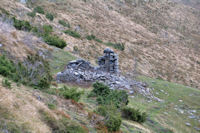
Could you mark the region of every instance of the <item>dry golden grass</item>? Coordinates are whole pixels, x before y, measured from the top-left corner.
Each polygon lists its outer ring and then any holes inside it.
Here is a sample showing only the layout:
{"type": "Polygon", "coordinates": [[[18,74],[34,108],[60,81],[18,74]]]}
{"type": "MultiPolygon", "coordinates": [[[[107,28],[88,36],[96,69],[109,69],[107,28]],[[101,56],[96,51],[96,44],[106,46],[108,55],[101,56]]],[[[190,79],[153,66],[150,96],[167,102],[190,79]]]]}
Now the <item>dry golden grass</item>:
{"type": "MultiPolygon", "coordinates": [[[[200,65],[196,62],[199,62],[200,53],[198,51],[200,50],[199,43],[199,27],[198,23],[200,20],[198,11],[194,9],[179,4],[175,4],[165,0],[148,4],[142,6],[134,7],[129,4],[121,4],[124,6],[119,6],[119,4],[111,1],[97,0],[87,2],[79,1],[68,1],[66,0],[54,2],[43,0],[36,1],[34,5],[39,5],[43,7],[46,12],[50,12],[57,15],[52,23],[43,15],[39,14],[33,19],[31,19],[25,14],[32,9],[30,9],[15,0],[2,0],[0,3],[0,7],[6,7],[9,12],[16,15],[21,19],[25,19],[30,21],[35,25],[51,24],[53,26],[55,33],[66,41],[68,45],[65,49],[67,51],[73,52],[73,47],[77,45],[79,51],[76,56],[90,60],[92,64],[96,64],[96,58],[102,54],[103,49],[107,47],[103,44],[93,41],[89,41],[84,37],[89,34],[94,34],[96,37],[105,42],[111,41],[112,42],[118,42],[125,43],[125,51],[121,52],[122,51],[115,50],[119,55],[120,68],[123,74],[129,73],[132,77],[133,70],[137,70],[138,73],[155,78],[160,77],[166,80],[181,83],[185,85],[191,86],[199,88],[200,84],[198,80],[200,77],[200,65]],[[80,33],[82,37],[81,39],[76,39],[61,32],[65,30],[61,25],[57,24],[59,20],[65,20],[69,22],[73,31],[76,26],[80,25],[80,33]],[[24,15],[19,16],[15,9],[23,9],[19,12],[24,15]]],[[[8,51],[16,53],[17,56],[24,56],[27,54],[21,49],[16,49],[16,51],[7,48],[8,51]],[[18,51],[19,55],[15,52],[18,51]]],[[[36,41],[35,45],[41,48],[46,48],[46,45],[39,45],[36,41]]],[[[21,33],[23,36],[23,32],[16,32],[18,37],[21,33]]]]}
{"type": "Polygon", "coordinates": [[[1,82],[2,78],[0,78],[0,105],[3,107],[7,108],[11,114],[15,117],[15,121],[18,123],[26,123],[30,129],[33,133],[39,133],[50,132],[50,130],[48,126],[40,120],[39,114],[38,113],[38,109],[41,108],[48,110],[46,106],[42,102],[38,101],[35,97],[32,96],[30,92],[29,92],[22,86],[19,88],[13,84],[12,85],[12,89],[10,90],[3,87],[2,86],[1,82]]]}

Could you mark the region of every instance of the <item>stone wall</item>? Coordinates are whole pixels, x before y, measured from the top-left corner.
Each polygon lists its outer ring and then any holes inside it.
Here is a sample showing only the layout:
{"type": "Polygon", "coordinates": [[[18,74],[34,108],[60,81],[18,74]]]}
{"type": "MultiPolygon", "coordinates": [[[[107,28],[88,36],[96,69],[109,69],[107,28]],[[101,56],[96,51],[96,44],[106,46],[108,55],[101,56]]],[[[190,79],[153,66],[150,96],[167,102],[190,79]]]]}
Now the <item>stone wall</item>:
{"type": "Polygon", "coordinates": [[[60,82],[66,83],[66,82],[70,83],[83,84],[90,84],[97,81],[102,82],[107,85],[112,89],[127,90],[128,94],[133,94],[136,90],[143,95],[144,95],[150,98],[155,98],[151,92],[151,89],[147,88],[147,85],[141,82],[138,82],[134,80],[126,78],[118,73],[118,59],[116,54],[110,49],[105,49],[104,51],[104,55],[101,57],[99,57],[98,62],[99,66],[95,67],[90,64],[90,62],[80,59],[73,61],[69,62],[65,69],[57,74],[57,81],[60,82]]]}
{"type": "Polygon", "coordinates": [[[100,57],[99,57],[98,61],[99,69],[106,72],[113,73],[117,73],[119,72],[118,67],[118,58],[117,54],[113,53],[115,52],[111,50],[112,49],[106,48],[104,51],[104,55],[100,57]]]}

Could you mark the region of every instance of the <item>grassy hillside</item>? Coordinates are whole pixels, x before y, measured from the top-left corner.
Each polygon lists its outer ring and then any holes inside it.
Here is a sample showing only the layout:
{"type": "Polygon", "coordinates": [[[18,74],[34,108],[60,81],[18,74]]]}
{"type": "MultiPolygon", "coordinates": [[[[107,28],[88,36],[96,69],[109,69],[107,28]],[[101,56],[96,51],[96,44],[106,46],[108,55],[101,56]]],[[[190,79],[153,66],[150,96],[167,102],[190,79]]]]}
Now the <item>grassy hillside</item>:
{"type": "MultiPolygon", "coordinates": [[[[69,61],[79,58],[87,59],[94,65],[97,63],[96,59],[101,55],[104,48],[109,47],[113,49],[119,56],[119,64],[121,73],[128,77],[133,77],[139,81],[146,82],[149,88],[153,88],[153,94],[161,100],[160,102],[145,97],[137,93],[128,97],[129,101],[128,107],[132,107],[147,113],[147,119],[143,124],[122,118],[120,130],[115,133],[142,133],[196,133],[200,132],[200,61],[200,13],[197,0],[173,0],[179,3],[177,3],[167,0],[147,2],[144,0],[139,1],[129,0],[76,0],[72,1],[68,0],[29,0],[25,3],[18,0],[0,0],[0,53],[1,59],[0,70],[0,74],[7,77],[0,76],[0,133],[62,133],[66,132],[73,133],[107,133],[108,129],[103,122],[108,120],[113,117],[102,116],[97,114],[98,102],[103,97],[88,97],[94,87],[79,86],[72,84],[61,84],[55,82],[55,77],[57,73],[63,70],[69,61]]],[[[114,111],[113,119],[118,116],[120,109],[112,109],[111,107],[105,111],[114,111]]]]}
{"type": "MultiPolygon", "coordinates": [[[[48,90],[47,92],[42,92],[38,90],[34,90],[28,87],[22,86],[16,86],[16,84],[12,82],[11,89],[8,89],[0,84],[0,90],[2,95],[0,101],[0,105],[1,117],[0,121],[7,126],[0,127],[0,131],[4,130],[5,128],[9,130],[14,130],[35,132],[41,132],[48,131],[52,128],[50,125],[46,124],[40,116],[40,110],[42,109],[49,113],[57,119],[64,117],[74,121],[78,124],[84,125],[89,131],[93,133],[97,132],[92,122],[88,117],[89,113],[94,111],[97,106],[95,99],[88,98],[87,96],[90,92],[91,88],[84,89],[79,87],[78,86],[79,90],[83,90],[86,92],[82,96],[79,102],[81,104],[76,104],[70,101],[51,94],[48,90]],[[35,125],[36,123],[40,126],[35,125]],[[31,115],[34,114],[34,117],[31,115]]],[[[136,108],[141,110],[147,112],[148,116],[147,120],[144,124],[140,124],[132,121],[123,119],[121,127],[121,131],[125,133],[134,132],[145,132],[149,133],[153,132],[160,133],[166,132],[171,133],[184,133],[193,132],[191,133],[199,132],[194,128],[199,128],[199,120],[200,111],[199,107],[200,95],[200,91],[195,89],[174,83],[170,83],[166,81],[158,80],[145,77],[139,77],[138,80],[149,83],[149,87],[153,87],[155,95],[163,100],[163,102],[159,102],[153,101],[142,96],[138,94],[129,97],[130,102],[129,102],[128,106],[136,108]],[[187,127],[187,123],[192,124],[187,127]]],[[[60,84],[59,86],[61,87],[64,85],[60,84]]]]}
{"type": "MultiPolygon", "coordinates": [[[[160,1],[146,2],[142,1],[137,3],[131,0],[127,1],[121,0],[106,1],[102,0],[85,0],[87,1],[79,0],[74,1],[62,0],[63,1],[57,0],[52,1],[42,0],[35,1],[31,0],[26,4],[21,3],[17,0],[2,0],[0,3],[0,12],[13,15],[20,20],[28,20],[32,26],[39,28],[44,25],[51,25],[53,29],[51,35],[55,35],[64,40],[68,46],[63,49],[75,55],[89,60],[94,64],[96,63],[96,59],[104,48],[109,47],[113,48],[119,55],[120,68],[123,73],[133,75],[133,70],[140,74],[155,78],[161,78],[170,81],[179,83],[196,88],[199,88],[199,84],[198,79],[200,78],[199,71],[200,66],[199,63],[199,36],[200,27],[199,26],[200,14],[199,10],[186,5],[165,0],[160,1]],[[41,6],[43,13],[36,12],[37,6],[41,6]],[[89,39],[87,38],[93,34],[94,39],[89,39]],[[45,15],[53,17],[52,21],[45,15]]],[[[8,42],[4,44],[11,52],[10,44],[12,40],[3,39],[8,42]]],[[[22,32],[15,32],[18,38],[14,40],[20,40],[22,36],[18,36],[25,34],[22,32]]],[[[26,48],[27,52],[20,51],[22,55],[32,51],[26,48]]],[[[38,44],[38,41],[33,40],[32,43],[38,44]]],[[[23,44],[18,41],[16,41],[16,45],[23,44]]],[[[31,39],[26,37],[27,42],[31,39]]]]}

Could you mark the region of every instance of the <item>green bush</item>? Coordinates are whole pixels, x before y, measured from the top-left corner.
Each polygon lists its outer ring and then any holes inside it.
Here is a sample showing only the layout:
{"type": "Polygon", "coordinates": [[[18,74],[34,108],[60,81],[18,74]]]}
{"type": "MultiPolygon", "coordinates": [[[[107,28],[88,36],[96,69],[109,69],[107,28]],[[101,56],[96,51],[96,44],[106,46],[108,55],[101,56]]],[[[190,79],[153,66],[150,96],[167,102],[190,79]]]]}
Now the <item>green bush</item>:
{"type": "Polygon", "coordinates": [[[121,117],[118,116],[114,114],[110,114],[106,116],[105,120],[105,124],[108,129],[110,132],[117,131],[120,129],[120,126],[122,122],[121,117]]]}
{"type": "Polygon", "coordinates": [[[102,83],[98,82],[97,82],[93,84],[93,90],[91,92],[90,96],[96,96],[94,97],[99,96],[106,96],[111,92],[110,88],[102,83]]]}
{"type": "Polygon", "coordinates": [[[49,13],[47,13],[46,16],[46,18],[50,20],[51,21],[55,20],[54,19],[54,18],[53,14],[49,13]]]}
{"type": "Polygon", "coordinates": [[[48,108],[53,110],[56,109],[56,105],[51,103],[49,103],[48,106],[48,108]]]}
{"type": "Polygon", "coordinates": [[[97,38],[95,38],[95,42],[96,41],[100,43],[103,43],[103,41],[97,38]]]}
{"type": "Polygon", "coordinates": [[[110,90],[112,91],[107,95],[102,96],[98,96],[96,100],[98,103],[99,104],[104,105],[108,105],[112,104],[116,106],[118,108],[125,106],[128,104],[128,96],[126,92],[124,91],[120,91],[116,90],[114,91],[110,90]]]}
{"type": "Polygon", "coordinates": [[[72,99],[77,102],[78,102],[81,97],[81,95],[84,93],[81,91],[79,91],[75,88],[69,88],[65,86],[64,87],[59,89],[60,91],[60,96],[61,94],[64,98],[68,99],[72,99]]]}
{"type": "Polygon", "coordinates": [[[64,33],[76,38],[80,38],[82,36],[80,34],[74,31],[69,30],[65,30],[67,31],[64,31],[64,33]]]}
{"type": "Polygon", "coordinates": [[[32,27],[28,21],[20,20],[19,20],[14,17],[13,18],[13,23],[15,24],[13,24],[16,29],[20,30],[31,31],[32,27]]]}
{"type": "Polygon", "coordinates": [[[145,122],[147,117],[146,113],[144,111],[143,114],[140,110],[128,107],[126,107],[122,109],[122,116],[127,119],[141,123],[145,122]]]}
{"type": "Polygon", "coordinates": [[[110,132],[114,131],[118,131],[120,128],[121,123],[122,119],[121,121],[121,116],[118,109],[113,105],[112,104],[110,105],[105,105],[99,106],[95,112],[100,115],[103,116],[104,116],[105,122],[106,127],[107,127],[110,132]]]}
{"type": "Polygon", "coordinates": [[[27,13],[27,15],[33,18],[37,15],[36,14],[34,11],[32,12],[27,13]]]}
{"type": "Polygon", "coordinates": [[[59,37],[52,35],[47,35],[43,37],[44,41],[48,44],[54,46],[55,46],[62,49],[67,45],[65,41],[64,40],[59,38],[59,37]]]}
{"type": "Polygon", "coordinates": [[[46,61],[41,57],[37,55],[30,55],[32,56],[28,56],[27,59],[25,59],[23,63],[19,62],[20,63],[14,63],[10,60],[8,59],[4,56],[0,56],[0,75],[1,75],[8,78],[14,80],[12,81],[23,83],[21,84],[28,85],[33,86],[33,87],[41,89],[49,88],[52,78],[51,73],[50,75],[50,70],[48,62],[46,61]],[[41,65],[38,65],[39,64],[41,65]]]}
{"type": "Polygon", "coordinates": [[[89,40],[94,40],[96,37],[93,35],[89,35],[85,37],[89,40]]]}
{"type": "Polygon", "coordinates": [[[0,75],[4,76],[5,77],[12,78],[14,72],[15,73],[16,73],[16,69],[14,63],[10,60],[8,59],[4,56],[0,56],[0,75]]]}
{"type": "Polygon", "coordinates": [[[8,81],[8,79],[4,79],[3,81],[2,79],[2,85],[5,87],[10,89],[11,87],[11,82],[8,81]]]}
{"type": "Polygon", "coordinates": [[[128,93],[127,95],[126,91],[118,90],[112,90],[107,86],[102,83],[97,82],[93,84],[93,89],[89,95],[90,98],[92,96],[97,97],[96,100],[99,103],[97,104],[108,105],[112,104],[114,105],[118,108],[119,108],[128,104],[129,100],[128,102],[128,93]]]}
{"type": "Polygon", "coordinates": [[[70,24],[65,22],[64,20],[59,20],[59,24],[64,25],[62,26],[70,28],[70,24]]]}
{"type": "Polygon", "coordinates": [[[89,35],[85,37],[87,38],[85,39],[90,40],[94,40],[100,43],[103,43],[103,41],[102,41],[94,36],[95,35],[89,35]]]}
{"type": "Polygon", "coordinates": [[[43,28],[43,34],[49,34],[53,32],[53,27],[50,25],[43,25],[42,30],[43,28]]]}
{"type": "Polygon", "coordinates": [[[110,46],[116,49],[123,51],[125,50],[125,48],[124,44],[120,43],[116,43],[108,42],[104,44],[108,45],[106,46],[110,46]]]}
{"type": "Polygon", "coordinates": [[[34,12],[40,13],[41,14],[45,14],[44,9],[40,6],[38,6],[34,8],[34,12]]]}

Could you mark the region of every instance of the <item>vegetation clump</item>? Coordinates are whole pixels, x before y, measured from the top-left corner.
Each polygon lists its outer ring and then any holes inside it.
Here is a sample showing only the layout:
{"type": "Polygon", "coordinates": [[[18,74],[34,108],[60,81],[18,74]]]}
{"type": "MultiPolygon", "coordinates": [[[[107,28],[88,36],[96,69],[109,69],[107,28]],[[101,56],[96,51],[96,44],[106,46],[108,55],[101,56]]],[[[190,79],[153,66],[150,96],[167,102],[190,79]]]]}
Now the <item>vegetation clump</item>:
{"type": "Polygon", "coordinates": [[[59,20],[59,24],[63,25],[62,26],[70,28],[70,24],[65,22],[64,20],[59,20]]]}
{"type": "Polygon", "coordinates": [[[8,59],[4,56],[0,56],[0,75],[4,76],[5,77],[12,78],[14,72],[15,74],[16,72],[16,68],[13,62],[14,61],[12,61],[8,59]]]}
{"type": "Polygon", "coordinates": [[[50,25],[43,25],[42,30],[43,28],[43,33],[44,35],[48,35],[53,32],[53,27],[50,25]]]}
{"type": "Polygon", "coordinates": [[[116,49],[123,51],[125,50],[125,48],[124,44],[120,43],[116,43],[108,42],[104,44],[108,45],[106,46],[110,46],[116,49]]]}
{"type": "Polygon", "coordinates": [[[97,36],[94,36],[93,34],[91,35],[87,35],[86,38],[88,40],[94,40],[100,43],[102,43],[104,42],[99,39],[95,37],[97,36]]]}
{"type": "Polygon", "coordinates": [[[82,94],[84,94],[84,92],[83,91],[79,91],[75,88],[70,88],[66,86],[64,86],[60,88],[53,88],[49,90],[48,89],[48,93],[56,95],[63,97],[67,99],[71,99],[77,102],[80,100],[82,94]]]}
{"type": "Polygon", "coordinates": [[[121,123],[122,123],[121,117],[114,115],[116,114],[111,114],[107,116],[106,116],[105,120],[105,124],[109,131],[111,132],[115,131],[119,131],[121,123]]]}
{"type": "Polygon", "coordinates": [[[80,34],[75,31],[67,30],[65,31],[64,32],[64,33],[76,38],[80,38],[82,36],[80,34]]]}
{"type": "Polygon", "coordinates": [[[119,112],[115,106],[111,105],[103,105],[99,106],[95,112],[100,115],[104,116],[105,118],[105,125],[110,132],[117,131],[121,128],[120,127],[122,121],[121,116],[119,112]]]}
{"type": "Polygon", "coordinates": [[[2,79],[2,85],[7,88],[11,89],[11,83],[8,79],[4,79],[3,81],[2,79]]]}
{"type": "Polygon", "coordinates": [[[54,19],[54,18],[53,14],[49,13],[47,13],[46,16],[46,18],[50,20],[51,21],[55,20],[54,19]]]}
{"type": "Polygon", "coordinates": [[[19,20],[14,17],[13,18],[13,23],[15,24],[13,24],[16,29],[21,30],[27,31],[31,31],[32,27],[28,21],[23,20],[19,20]]]}
{"type": "Polygon", "coordinates": [[[37,15],[36,14],[34,11],[32,12],[27,13],[27,15],[33,18],[37,15]]]}
{"type": "Polygon", "coordinates": [[[46,61],[41,57],[37,55],[31,55],[27,57],[27,58],[23,63],[21,62],[15,63],[9,59],[8,59],[4,56],[0,56],[0,75],[1,75],[10,79],[11,79],[16,82],[21,83],[25,85],[33,86],[33,87],[41,89],[49,88],[52,78],[51,73],[50,75],[50,70],[48,62],[46,61]],[[41,65],[38,65],[39,64],[41,65]]]}
{"type": "Polygon", "coordinates": [[[44,9],[40,6],[38,6],[34,8],[34,12],[36,13],[45,14],[44,9]]]}
{"type": "Polygon", "coordinates": [[[89,97],[93,96],[97,97],[96,99],[98,103],[99,104],[104,105],[108,105],[112,104],[116,106],[117,108],[121,108],[119,107],[127,105],[129,101],[128,100],[128,93],[127,95],[126,91],[120,90],[112,90],[107,86],[102,83],[97,82],[93,84],[93,88],[94,88],[90,94],[89,97]]]}
{"type": "Polygon", "coordinates": [[[89,35],[85,37],[89,40],[94,40],[96,37],[93,35],[89,35]]]}
{"type": "Polygon", "coordinates": [[[127,119],[141,123],[145,122],[146,120],[147,115],[146,114],[145,112],[141,112],[140,110],[128,107],[124,107],[122,110],[122,117],[126,118],[127,119]]]}
{"type": "Polygon", "coordinates": [[[44,37],[44,41],[48,44],[54,46],[55,46],[62,49],[67,45],[65,41],[57,36],[53,35],[45,35],[44,37]]]}

